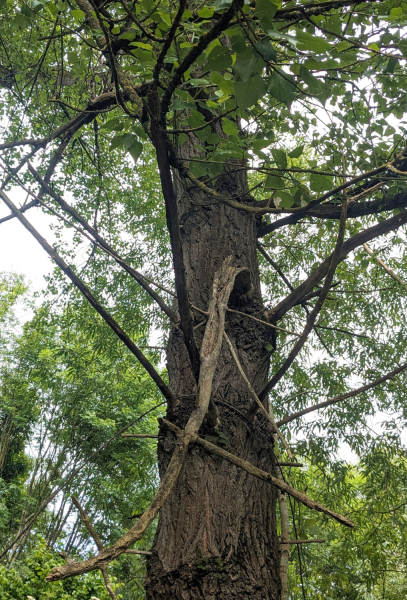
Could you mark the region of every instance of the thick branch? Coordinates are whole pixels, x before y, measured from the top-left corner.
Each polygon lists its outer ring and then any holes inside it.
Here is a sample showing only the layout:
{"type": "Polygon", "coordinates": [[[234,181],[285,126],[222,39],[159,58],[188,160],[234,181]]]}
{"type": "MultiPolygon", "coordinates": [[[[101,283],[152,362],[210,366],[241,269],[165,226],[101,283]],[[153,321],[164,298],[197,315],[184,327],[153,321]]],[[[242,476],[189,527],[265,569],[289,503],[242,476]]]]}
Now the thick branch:
{"type": "MultiPolygon", "coordinates": [[[[299,303],[307,294],[311,293],[314,287],[324,278],[328,271],[332,256],[330,254],[306,280],[269,312],[269,318],[274,323],[278,321],[294,306],[299,303]]],[[[388,233],[407,223],[407,210],[403,212],[371,227],[349,238],[343,245],[340,253],[339,260],[343,261],[349,253],[359,246],[375,238],[388,233]]]]}
{"type": "Polygon", "coordinates": [[[58,254],[36,230],[12,202],[4,192],[0,190],[0,196],[8,207],[18,219],[40,244],[49,255],[81,292],[109,326],[127,347],[136,357],[149,374],[167,400],[172,400],[172,395],[168,387],[164,382],[153,366],[135,344],[116,322],[113,318],[99,303],[84,283],[72,270],[58,254]]]}
{"type": "Polygon", "coordinates": [[[167,225],[170,237],[174,269],[176,291],[180,316],[181,327],[191,363],[192,370],[196,380],[198,382],[200,365],[199,360],[199,352],[194,338],[193,321],[186,280],[177,204],[176,196],[173,184],[166,143],[158,125],[159,107],[159,100],[156,90],[149,96],[150,109],[154,117],[151,124],[151,132],[156,152],[158,166],[160,175],[161,185],[165,203],[167,225]]]}
{"type": "MultiPolygon", "coordinates": [[[[314,207],[304,215],[293,214],[283,218],[276,220],[268,224],[263,222],[258,231],[258,237],[263,237],[284,226],[294,224],[307,217],[313,217],[323,219],[340,219],[340,206],[328,203],[314,207]]],[[[348,210],[348,218],[356,218],[373,214],[378,214],[398,208],[403,208],[407,207],[407,193],[403,192],[395,195],[377,199],[371,202],[366,202],[350,203],[348,210]]]]}
{"type": "Polygon", "coordinates": [[[328,400],[288,415],[276,423],[280,426],[290,422],[304,415],[315,411],[325,407],[358,395],[375,387],[386,381],[394,378],[398,374],[407,369],[407,363],[404,363],[403,365],[370,383],[351,391],[328,400]]]}

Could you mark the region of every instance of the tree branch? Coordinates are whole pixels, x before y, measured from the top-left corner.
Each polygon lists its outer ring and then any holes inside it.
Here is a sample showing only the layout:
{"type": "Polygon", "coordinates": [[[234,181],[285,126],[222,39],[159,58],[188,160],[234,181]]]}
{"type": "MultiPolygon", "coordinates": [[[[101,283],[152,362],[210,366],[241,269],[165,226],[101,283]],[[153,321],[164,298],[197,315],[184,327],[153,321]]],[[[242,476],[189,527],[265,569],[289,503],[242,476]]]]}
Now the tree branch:
{"type": "Polygon", "coordinates": [[[87,231],[91,234],[101,248],[110,254],[123,269],[130,274],[157,303],[160,307],[169,317],[176,324],[179,320],[177,316],[167,305],[163,300],[147,283],[142,274],[126,263],[120,256],[99,234],[85,219],[58,194],[48,185],[46,181],[42,179],[36,170],[28,162],[28,168],[35,178],[41,185],[41,191],[45,192],[49,195],[69,214],[87,231]]]}
{"type": "MultiPolygon", "coordinates": [[[[340,206],[328,203],[315,207],[304,215],[293,214],[270,223],[262,223],[259,228],[258,233],[258,237],[263,237],[286,225],[294,224],[307,217],[313,217],[321,219],[340,219],[340,206]]],[[[350,203],[348,210],[348,219],[374,214],[378,214],[398,208],[403,208],[407,207],[407,193],[403,192],[392,196],[386,196],[370,202],[364,202],[350,203]]]]}
{"type": "MultiPolygon", "coordinates": [[[[269,312],[269,318],[274,323],[281,319],[292,307],[301,302],[304,296],[312,292],[313,288],[323,279],[328,271],[332,256],[331,255],[326,258],[312,274],[288,296],[284,299],[269,312]]],[[[375,238],[388,233],[407,223],[407,210],[403,212],[371,227],[364,230],[348,239],[343,245],[340,252],[339,261],[343,261],[349,253],[359,246],[375,238]]]]}
{"type": "MultiPolygon", "coordinates": [[[[306,325],[302,334],[294,346],[286,360],[275,375],[271,379],[261,392],[259,398],[262,402],[270,391],[280,380],[290,367],[301,350],[313,327],[316,319],[329,292],[336,269],[340,261],[340,256],[344,237],[348,203],[346,193],[344,193],[341,216],[337,240],[334,251],[331,256],[327,273],[323,287],[314,308],[308,316],[306,325]]],[[[252,416],[256,410],[257,405],[252,405],[248,413],[252,416]]]]}
{"type": "MultiPolygon", "coordinates": [[[[334,512],[311,499],[303,493],[294,488],[270,474],[254,466],[250,462],[240,458],[233,454],[211,443],[206,440],[195,435],[191,441],[211,453],[219,456],[241,468],[261,480],[266,481],[311,509],[321,512],[334,519],[340,523],[349,527],[353,528],[354,524],[348,519],[334,512]]],[[[163,424],[177,435],[181,436],[183,432],[179,428],[164,419],[159,419],[163,424]]]]}
{"type": "Polygon", "coordinates": [[[176,291],[180,316],[180,322],[194,377],[198,382],[200,365],[199,358],[199,352],[195,341],[191,308],[186,281],[186,277],[179,223],[177,203],[168,156],[166,141],[161,132],[158,124],[159,112],[159,102],[157,90],[149,94],[149,105],[153,118],[151,124],[151,133],[155,147],[161,183],[165,204],[167,225],[170,237],[175,278],[176,291]]]}
{"type": "Polygon", "coordinates": [[[404,364],[392,371],[368,384],[356,389],[328,400],[288,415],[277,422],[278,427],[279,426],[286,424],[304,415],[315,411],[325,407],[358,395],[375,387],[386,381],[394,378],[398,374],[407,369],[407,363],[404,364]]]}
{"type": "Polygon", "coordinates": [[[381,260],[375,256],[371,249],[370,249],[366,243],[364,243],[363,246],[366,252],[377,261],[377,262],[386,272],[391,277],[406,290],[407,290],[407,284],[389,267],[381,260]]]}
{"type": "Polygon", "coordinates": [[[131,352],[139,361],[149,374],[167,400],[173,400],[171,392],[153,366],[135,344],[116,322],[113,318],[99,303],[84,283],[72,270],[58,254],[36,230],[12,202],[4,192],[0,190],[0,196],[8,207],[18,219],[40,244],[49,255],[80,291],[131,352]]]}

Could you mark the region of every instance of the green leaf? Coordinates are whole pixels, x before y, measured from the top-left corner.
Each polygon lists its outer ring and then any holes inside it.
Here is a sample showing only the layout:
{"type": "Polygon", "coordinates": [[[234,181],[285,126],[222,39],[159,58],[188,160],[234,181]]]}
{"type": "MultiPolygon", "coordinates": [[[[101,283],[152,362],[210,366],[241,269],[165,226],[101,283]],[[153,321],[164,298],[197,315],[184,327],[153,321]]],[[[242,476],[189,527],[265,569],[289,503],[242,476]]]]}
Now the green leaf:
{"type": "Polygon", "coordinates": [[[303,154],[304,146],[302,145],[296,148],[289,153],[288,154],[289,157],[292,158],[298,158],[303,154]]]}
{"type": "Polygon", "coordinates": [[[304,66],[300,66],[300,76],[307,85],[310,93],[313,95],[320,97],[323,102],[331,95],[331,91],[329,87],[317,78],[312,75],[304,66]]]}
{"type": "Polygon", "coordinates": [[[108,131],[122,131],[124,126],[123,122],[118,119],[119,118],[115,118],[108,121],[101,125],[100,129],[105,129],[108,131]]]}
{"type": "Polygon", "coordinates": [[[403,15],[403,11],[402,7],[394,7],[396,8],[392,8],[390,11],[389,17],[390,21],[397,21],[401,19],[403,15]]]}
{"type": "Polygon", "coordinates": [[[227,47],[217,45],[211,52],[208,57],[208,60],[205,66],[205,70],[212,71],[223,71],[232,66],[232,57],[227,47]]]}
{"type": "Polygon", "coordinates": [[[310,180],[310,189],[315,192],[320,193],[324,191],[330,190],[334,187],[333,183],[332,178],[322,175],[312,174],[310,180]]]}
{"type": "Polygon", "coordinates": [[[217,85],[222,92],[228,95],[232,95],[234,92],[234,84],[232,80],[227,80],[219,73],[215,71],[210,75],[210,80],[217,85]]]}
{"type": "Polygon", "coordinates": [[[79,9],[74,9],[76,10],[72,10],[71,13],[75,20],[79,22],[86,16],[84,12],[85,11],[83,11],[79,9]]]}
{"type": "Polygon", "coordinates": [[[255,55],[252,48],[246,48],[245,52],[237,55],[237,58],[234,67],[243,82],[247,82],[254,74],[256,70],[259,60],[255,55]]]}
{"type": "Polygon", "coordinates": [[[295,94],[296,90],[293,83],[293,79],[290,75],[284,74],[284,76],[280,75],[277,71],[274,71],[270,77],[268,81],[267,88],[269,92],[274,98],[283,103],[289,108],[291,104],[295,98],[295,94]]]}
{"type": "Polygon", "coordinates": [[[386,67],[384,71],[386,73],[393,73],[395,69],[398,65],[398,59],[394,57],[390,57],[388,61],[386,67]]]}
{"type": "Polygon", "coordinates": [[[276,61],[277,56],[274,48],[270,41],[266,40],[260,40],[262,41],[257,41],[256,45],[256,49],[264,60],[268,61],[276,61]]]}
{"type": "Polygon", "coordinates": [[[241,109],[246,109],[256,104],[259,99],[263,97],[266,91],[266,86],[261,76],[255,75],[246,82],[242,81],[235,81],[234,86],[235,97],[238,104],[241,109]]]}
{"type": "Polygon", "coordinates": [[[329,51],[332,47],[330,43],[326,39],[319,37],[314,36],[307,32],[301,31],[297,31],[298,47],[301,50],[309,50],[318,53],[323,53],[329,51]]]}
{"type": "Polygon", "coordinates": [[[268,188],[277,189],[284,189],[286,186],[285,182],[281,177],[273,175],[268,175],[265,182],[265,186],[268,188]]]}
{"type": "Polygon", "coordinates": [[[206,7],[198,11],[198,16],[205,19],[210,18],[212,17],[214,13],[214,9],[209,7],[206,7]]]}
{"type": "Polygon", "coordinates": [[[279,208],[279,207],[288,209],[292,207],[293,206],[295,202],[294,198],[290,193],[283,191],[279,191],[275,193],[274,198],[273,200],[276,207],[279,208]]]}
{"type": "Polygon", "coordinates": [[[279,168],[285,169],[287,166],[287,156],[284,150],[280,149],[273,149],[272,152],[273,158],[279,168]]]}
{"type": "Polygon", "coordinates": [[[222,127],[225,134],[229,136],[233,135],[236,136],[238,135],[238,129],[235,123],[229,119],[223,118],[222,121],[222,127]]]}
{"type": "Polygon", "coordinates": [[[266,29],[270,28],[274,25],[272,21],[277,9],[277,5],[270,0],[257,0],[255,6],[255,14],[259,20],[266,29]]]}

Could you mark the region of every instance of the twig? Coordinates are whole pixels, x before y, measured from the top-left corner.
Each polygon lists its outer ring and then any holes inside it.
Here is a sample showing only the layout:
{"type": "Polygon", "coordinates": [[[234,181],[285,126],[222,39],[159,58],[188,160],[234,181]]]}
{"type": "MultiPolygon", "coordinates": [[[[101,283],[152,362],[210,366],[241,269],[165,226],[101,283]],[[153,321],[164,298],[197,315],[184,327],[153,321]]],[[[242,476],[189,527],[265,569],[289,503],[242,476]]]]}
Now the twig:
{"type": "Polygon", "coordinates": [[[407,284],[389,267],[380,259],[374,255],[374,254],[367,244],[368,243],[363,243],[363,247],[367,253],[377,261],[377,262],[386,272],[391,277],[405,289],[407,290],[407,284]]]}

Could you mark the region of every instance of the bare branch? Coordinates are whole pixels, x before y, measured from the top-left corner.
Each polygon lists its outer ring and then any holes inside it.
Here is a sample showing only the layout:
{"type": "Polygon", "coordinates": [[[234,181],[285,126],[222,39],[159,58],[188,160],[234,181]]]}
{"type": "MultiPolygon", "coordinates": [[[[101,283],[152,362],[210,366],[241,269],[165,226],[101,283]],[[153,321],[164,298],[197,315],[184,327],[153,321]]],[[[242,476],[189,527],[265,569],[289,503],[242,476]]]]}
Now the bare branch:
{"type": "MultiPolygon", "coordinates": [[[[211,443],[206,440],[195,435],[191,441],[209,452],[217,455],[243,469],[257,478],[272,484],[274,486],[295,499],[309,508],[323,513],[344,525],[353,528],[354,524],[349,519],[334,512],[311,499],[303,493],[294,488],[270,474],[254,466],[250,462],[240,458],[233,454],[211,443]]],[[[181,436],[183,432],[179,428],[164,419],[159,419],[163,424],[177,435],[181,436]]]]}
{"type": "Polygon", "coordinates": [[[370,249],[366,243],[363,246],[367,253],[377,261],[377,262],[386,272],[391,277],[405,289],[407,290],[407,284],[379,258],[375,256],[371,249],[370,249]]]}
{"type": "Polygon", "coordinates": [[[293,455],[287,442],[274,420],[259,399],[249,380],[246,375],[231,341],[227,335],[224,330],[224,337],[226,341],[232,356],[241,375],[244,380],[253,399],[264,416],[265,416],[272,426],[273,429],[280,439],[289,457],[289,458],[293,459],[293,455]]]}

